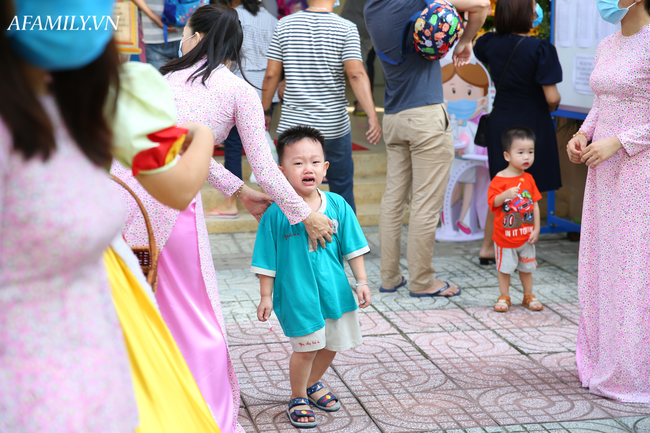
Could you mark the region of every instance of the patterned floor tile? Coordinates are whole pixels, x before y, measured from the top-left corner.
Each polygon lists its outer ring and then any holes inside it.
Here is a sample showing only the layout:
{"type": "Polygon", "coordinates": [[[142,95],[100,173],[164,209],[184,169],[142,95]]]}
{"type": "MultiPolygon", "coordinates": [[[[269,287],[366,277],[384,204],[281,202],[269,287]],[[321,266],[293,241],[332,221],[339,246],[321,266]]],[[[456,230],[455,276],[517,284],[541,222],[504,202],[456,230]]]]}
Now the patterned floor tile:
{"type": "Polygon", "coordinates": [[[364,310],[360,310],[359,318],[361,329],[362,336],[371,335],[380,335],[395,334],[399,332],[379,313],[373,312],[369,309],[364,310]]]}
{"type": "MultiPolygon", "coordinates": [[[[493,307],[500,295],[500,292],[498,286],[493,287],[483,287],[476,289],[472,288],[463,290],[460,296],[452,298],[453,303],[460,308],[493,307]]],[[[520,304],[523,300],[523,294],[519,291],[511,287],[510,294],[512,304],[520,304]]]]}
{"type": "MultiPolygon", "coordinates": [[[[318,424],[318,428],[308,430],[314,432],[361,433],[380,433],[380,431],[368,415],[354,398],[349,397],[341,399],[342,408],[336,412],[326,412],[314,409],[315,417],[318,424]]],[[[294,433],[299,430],[291,425],[286,414],[287,404],[266,404],[262,405],[253,406],[249,408],[253,421],[257,427],[259,432],[292,432],[294,433]]]]}
{"type": "Polygon", "coordinates": [[[567,384],[572,386],[577,389],[581,388],[581,383],[578,376],[575,353],[571,352],[560,352],[562,353],[544,354],[532,354],[528,356],[533,359],[567,384]]]}
{"type": "Polygon", "coordinates": [[[387,362],[362,365],[338,365],[333,368],[354,395],[359,396],[382,396],[400,394],[406,389],[412,392],[437,392],[443,390],[458,390],[457,386],[452,383],[445,375],[428,360],[423,359],[418,361],[387,362]]]}
{"type": "MultiPolygon", "coordinates": [[[[519,355],[476,358],[477,357],[449,358],[442,362],[436,362],[436,365],[462,389],[469,388],[486,388],[515,387],[521,390],[529,390],[544,384],[559,382],[548,370],[526,356],[518,354],[519,355]]],[[[566,388],[565,384],[560,383],[561,387],[566,388]]]]}
{"type": "Polygon", "coordinates": [[[271,318],[267,323],[258,321],[252,322],[235,322],[227,323],[226,326],[228,337],[228,342],[229,346],[251,345],[269,343],[288,342],[289,340],[284,334],[277,319],[271,318]],[[269,322],[273,326],[273,330],[270,329],[269,322]]]}
{"type": "Polygon", "coordinates": [[[244,431],[250,433],[256,432],[255,426],[253,422],[250,418],[250,416],[245,408],[240,407],[238,418],[237,418],[244,431]]]}
{"type": "MultiPolygon", "coordinates": [[[[596,404],[613,417],[626,417],[638,415],[650,415],[650,404],[642,404],[624,403],[596,396],[592,396],[594,399],[596,404]]],[[[650,428],[650,421],[645,425],[650,428]]]]}
{"type": "Polygon", "coordinates": [[[420,348],[435,362],[440,359],[472,357],[483,357],[513,355],[520,354],[506,342],[490,331],[472,331],[443,333],[421,334],[408,334],[415,344],[420,348]]]}
{"type": "Polygon", "coordinates": [[[407,311],[389,312],[385,313],[395,326],[405,333],[436,332],[466,331],[471,330],[485,329],[484,326],[461,309],[447,309],[443,310],[407,311]]]}
{"type": "Polygon", "coordinates": [[[430,430],[441,430],[464,429],[497,425],[478,405],[463,392],[450,390],[431,393],[408,393],[386,396],[368,396],[360,397],[363,406],[385,433],[398,432],[420,432],[430,430]]]}
{"type": "MultiPolygon", "coordinates": [[[[457,308],[457,305],[452,302],[449,298],[437,297],[429,297],[423,298],[415,297],[411,297],[407,287],[398,289],[398,291],[393,293],[381,293],[376,289],[371,290],[372,301],[372,305],[380,312],[394,311],[427,310],[453,308],[457,308]]],[[[381,284],[379,280],[377,287],[381,284]]]]}
{"type": "Polygon", "coordinates": [[[534,283],[533,294],[543,303],[573,303],[578,302],[577,288],[577,284],[573,285],[569,285],[561,283],[553,283],[539,282],[535,280],[535,274],[533,274],[534,283]]]}
{"type": "Polygon", "coordinates": [[[646,416],[642,417],[630,417],[620,418],[616,421],[626,426],[631,432],[636,433],[650,433],[650,416],[646,416]]]}
{"type": "Polygon", "coordinates": [[[500,425],[540,423],[610,418],[607,414],[589,398],[585,394],[571,393],[572,388],[566,386],[562,390],[559,381],[549,386],[535,386],[536,389],[525,391],[512,387],[505,387],[474,390],[466,390],[491,417],[497,421],[500,425]]]}
{"type": "MultiPolygon", "coordinates": [[[[263,404],[274,404],[278,402],[288,403],[291,395],[291,390],[289,378],[289,359],[291,355],[291,348],[289,344],[267,344],[269,345],[241,346],[231,348],[230,352],[239,382],[242,397],[250,410],[251,406],[263,404]]],[[[332,370],[328,369],[322,380],[325,387],[340,398],[352,396],[345,385],[332,370]]]]}
{"type": "Polygon", "coordinates": [[[425,360],[419,351],[408,341],[400,335],[388,335],[386,336],[376,336],[364,337],[363,344],[355,348],[342,352],[338,353],[333,363],[335,366],[350,365],[373,365],[385,363],[403,362],[425,360]]]}
{"type": "Polygon", "coordinates": [[[504,426],[503,429],[508,433],[538,432],[561,433],[630,433],[630,430],[616,421],[604,419],[604,420],[552,423],[536,424],[514,425],[504,426]]]}
{"type": "Polygon", "coordinates": [[[581,310],[579,302],[567,303],[554,303],[546,304],[546,306],[576,324],[579,324],[581,310]]]}
{"type": "Polygon", "coordinates": [[[526,353],[541,353],[558,352],[575,351],[578,328],[576,325],[568,324],[563,326],[554,326],[535,328],[501,329],[495,329],[496,332],[510,343],[526,353]]]}
{"type": "Polygon", "coordinates": [[[502,313],[494,311],[493,307],[475,308],[468,308],[467,312],[480,321],[486,327],[492,329],[506,329],[536,327],[574,325],[574,323],[568,321],[550,309],[546,308],[542,311],[534,312],[520,305],[512,305],[510,309],[507,313],[502,313]]]}

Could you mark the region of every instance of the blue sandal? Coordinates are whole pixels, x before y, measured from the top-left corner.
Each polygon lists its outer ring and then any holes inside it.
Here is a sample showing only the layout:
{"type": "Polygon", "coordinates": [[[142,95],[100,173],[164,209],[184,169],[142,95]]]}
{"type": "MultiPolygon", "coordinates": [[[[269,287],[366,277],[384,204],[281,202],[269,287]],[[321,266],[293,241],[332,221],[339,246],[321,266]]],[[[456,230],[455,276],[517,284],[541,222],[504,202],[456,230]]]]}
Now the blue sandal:
{"type": "Polygon", "coordinates": [[[384,288],[380,286],[379,291],[379,292],[386,293],[391,293],[396,292],[398,288],[405,286],[407,284],[407,280],[402,276],[402,280],[401,281],[398,285],[391,289],[384,289],[384,288]]]}
{"type": "Polygon", "coordinates": [[[324,395],[316,401],[310,397],[310,395],[324,388],[324,387],[320,381],[314,385],[308,388],[307,389],[308,400],[318,408],[324,411],[331,412],[338,411],[341,407],[340,403],[337,397],[333,393],[329,392],[324,395]],[[326,405],[331,401],[337,402],[331,406],[326,405]]]}
{"type": "Polygon", "coordinates": [[[461,289],[462,288],[458,287],[458,292],[452,295],[442,295],[441,293],[450,288],[450,284],[447,282],[443,282],[445,283],[445,287],[441,288],[441,289],[434,293],[416,293],[410,292],[410,296],[413,297],[443,297],[448,298],[460,295],[461,293],[461,289]]]}
{"type": "Polygon", "coordinates": [[[313,410],[306,410],[302,409],[291,412],[291,409],[296,406],[305,405],[309,405],[309,401],[304,398],[295,398],[289,402],[289,406],[287,410],[287,414],[291,423],[294,427],[301,428],[315,428],[317,424],[313,410]],[[313,417],[315,421],[311,422],[298,422],[298,419],[303,417],[313,417]]]}

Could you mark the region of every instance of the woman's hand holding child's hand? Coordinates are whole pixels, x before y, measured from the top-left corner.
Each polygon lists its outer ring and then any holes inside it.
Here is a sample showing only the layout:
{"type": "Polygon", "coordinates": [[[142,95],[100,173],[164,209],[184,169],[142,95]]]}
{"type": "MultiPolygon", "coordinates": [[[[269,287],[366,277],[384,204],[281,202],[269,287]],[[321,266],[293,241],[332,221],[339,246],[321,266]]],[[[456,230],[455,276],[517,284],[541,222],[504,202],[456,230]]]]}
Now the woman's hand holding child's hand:
{"type": "Polygon", "coordinates": [[[359,303],[359,307],[363,309],[367,307],[371,304],[371,295],[369,286],[366,284],[355,287],[357,294],[359,303]]]}
{"type": "Polygon", "coordinates": [[[262,296],[257,311],[258,320],[262,322],[266,322],[271,315],[273,308],[273,302],[271,296],[262,296]]]}

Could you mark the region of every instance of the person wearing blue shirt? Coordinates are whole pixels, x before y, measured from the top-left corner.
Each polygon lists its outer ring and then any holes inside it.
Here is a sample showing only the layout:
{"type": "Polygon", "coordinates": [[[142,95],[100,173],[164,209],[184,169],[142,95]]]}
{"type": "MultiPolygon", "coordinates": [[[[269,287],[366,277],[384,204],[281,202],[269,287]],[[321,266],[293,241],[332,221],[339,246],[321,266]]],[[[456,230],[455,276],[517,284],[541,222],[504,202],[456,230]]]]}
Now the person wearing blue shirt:
{"type": "Polygon", "coordinates": [[[362,344],[357,307],[365,308],[370,305],[370,295],[363,258],[369,247],[352,208],[340,195],[318,190],[329,165],[324,156],[324,136],[315,128],[299,125],[286,130],[278,137],[277,150],[281,170],[296,191],[313,210],[325,214],[333,221],[333,240],[327,247],[315,250],[310,246],[304,225],[300,223],[292,226],[275,203],[268,208],[260,222],[256,239],[251,270],[260,276],[261,299],[258,309],[258,320],[266,322],[274,309],[284,332],[290,339],[293,350],[290,362],[290,377],[292,393],[287,414],[292,424],[300,429],[317,426],[310,402],[321,410],[334,412],[340,408],[340,403],[332,393],[325,390],[320,380],[337,353],[362,344]],[[356,286],[358,307],[344,269],[343,258],[347,260],[357,281],[356,286]]]}

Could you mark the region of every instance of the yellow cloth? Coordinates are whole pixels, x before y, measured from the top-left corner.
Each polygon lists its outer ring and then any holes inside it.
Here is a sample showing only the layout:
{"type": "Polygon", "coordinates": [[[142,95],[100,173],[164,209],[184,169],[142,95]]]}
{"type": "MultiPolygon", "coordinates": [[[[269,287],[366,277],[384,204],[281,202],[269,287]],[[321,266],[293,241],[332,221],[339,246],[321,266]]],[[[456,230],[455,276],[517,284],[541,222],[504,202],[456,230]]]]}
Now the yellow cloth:
{"type": "Polygon", "coordinates": [[[221,433],[213,418],[172,336],[152,302],[131,271],[113,250],[109,248],[104,252],[104,260],[111,287],[113,301],[122,326],[129,356],[140,422],[137,433],[179,433],[183,432],[204,433],[221,433]]]}
{"type": "MultiPolygon", "coordinates": [[[[152,65],[138,62],[128,62],[120,66],[120,83],[115,114],[109,113],[109,118],[112,117],[114,140],[113,156],[125,167],[131,168],[133,160],[138,153],[157,147],[160,143],[150,140],[149,135],[168,128],[177,126],[177,115],[175,103],[172,91],[169,85],[162,76],[152,65]]],[[[151,174],[161,172],[169,169],[177,163],[176,156],[182,146],[178,145],[167,156],[166,165],[152,170],[141,170],[140,173],[151,174]]]]}

